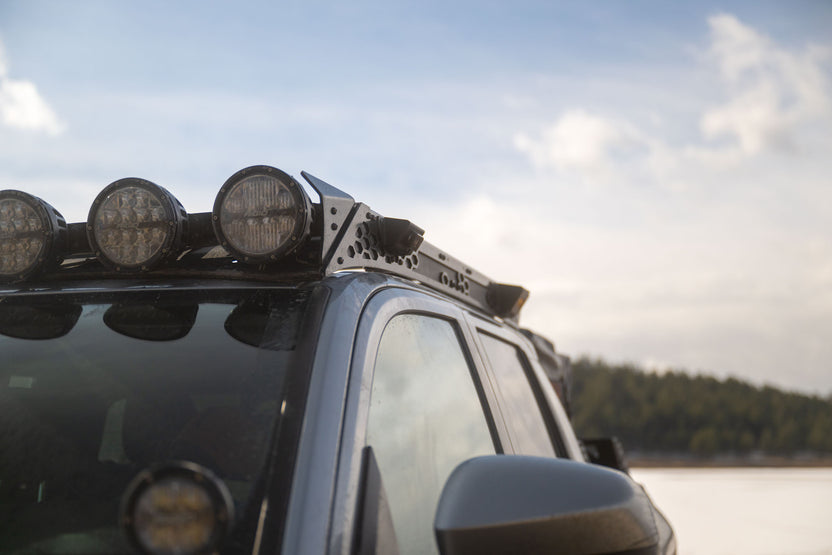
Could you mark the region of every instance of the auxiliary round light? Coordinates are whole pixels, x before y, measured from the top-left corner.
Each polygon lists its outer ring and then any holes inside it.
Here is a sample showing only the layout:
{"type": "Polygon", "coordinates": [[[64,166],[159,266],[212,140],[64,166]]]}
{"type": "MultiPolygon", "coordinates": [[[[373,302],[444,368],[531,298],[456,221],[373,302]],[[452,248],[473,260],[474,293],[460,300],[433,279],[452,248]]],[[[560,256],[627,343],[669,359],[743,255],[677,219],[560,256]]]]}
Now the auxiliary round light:
{"type": "Polygon", "coordinates": [[[100,261],[118,271],[146,271],[175,255],[181,250],[183,239],[183,229],[187,222],[187,213],[178,200],[165,189],[146,180],[135,178],[126,178],[114,182],[105,188],[94,201],[87,220],[87,235],[91,246],[100,261]]]}
{"type": "Polygon", "coordinates": [[[215,232],[221,245],[244,262],[259,263],[272,262],[293,251],[308,238],[311,221],[311,203],[303,189],[295,179],[281,170],[268,166],[252,166],[236,173],[228,179],[218,193],[214,205],[212,218],[215,232]]]}
{"type": "Polygon", "coordinates": [[[177,462],[140,473],[128,487],[122,500],[121,515],[121,525],[128,539],[141,553],[159,555],[206,555],[217,553],[233,522],[233,501],[227,486],[209,470],[192,462],[177,462]]]}
{"type": "Polygon", "coordinates": [[[66,222],[62,215],[46,202],[32,195],[20,191],[6,190],[0,192],[0,281],[12,282],[25,280],[45,268],[60,263],[62,255],[61,251],[66,239],[66,222]]]}

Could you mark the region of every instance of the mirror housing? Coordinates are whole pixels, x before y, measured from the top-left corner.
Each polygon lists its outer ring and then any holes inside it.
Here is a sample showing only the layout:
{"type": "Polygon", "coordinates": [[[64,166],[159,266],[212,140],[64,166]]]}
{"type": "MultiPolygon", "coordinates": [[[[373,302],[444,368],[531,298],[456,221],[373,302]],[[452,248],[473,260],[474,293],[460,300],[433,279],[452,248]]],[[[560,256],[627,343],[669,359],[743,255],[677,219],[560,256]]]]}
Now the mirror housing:
{"type": "Polygon", "coordinates": [[[639,555],[659,553],[659,534],[655,523],[652,504],[643,489],[623,473],[597,466],[569,460],[521,456],[492,455],[471,459],[460,464],[449,477],[442,492],[434,524],[439,550],[444,555],[484,554],[551,553],[578,555],[618,554],[639,555]]]}

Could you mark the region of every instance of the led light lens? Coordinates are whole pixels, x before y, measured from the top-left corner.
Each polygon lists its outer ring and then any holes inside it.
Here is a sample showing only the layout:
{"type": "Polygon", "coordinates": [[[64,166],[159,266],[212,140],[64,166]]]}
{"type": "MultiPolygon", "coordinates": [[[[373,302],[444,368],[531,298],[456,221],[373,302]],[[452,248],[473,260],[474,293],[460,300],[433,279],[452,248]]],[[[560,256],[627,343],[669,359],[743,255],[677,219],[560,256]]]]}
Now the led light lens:
{"type": "Polygon", "coordinates": [[[213,505],[208,493],[196,484],[177,478],[168,478],[152,485],[138,497],[134,516],[136,533],[140,543],[151,553],[195,553],[204,552],[210,545],[213,530],[216,524],[213,505]]]}
{"type": "Polygon", "coordinates": [[[258,262],[270,261],[290,252],[305,240],[308,234],[310,206],[309,201],[301,186],[290,176],[275,168],[264,166],[255,166],[241,171],[230,178],[220,191],[214,206],[214,228],[222,245],[245,261],[258,262]]]}
{"type": "Polygon", "coordinates": [[[232,498],[225,484],[207,469],[190,462],[177,462],[152,470],[142,472],[128,487],[122,506],[122,522],[128,538],[141,552],[160,555],[190,555],[216,553],[234,519],[232,498]]]}
{"type": "Polygon", "coordinates": [[[58,262],[58,239],[66,229],[65,221],[51,206],[34,196],[18,191],[0,191],[0,281],[15,281],[25,279],[49,262],[58,262]]]}
{"type": "Polygon", "coordinates": [[[119,270],[147,270],[176,251],[181,243],[182,227],[186,214],[180,203],[164,189],[150,182],[128,177],[111,184],[99,195],[92,207],[88,221],[88,235],[98,258],[119,270]]]}

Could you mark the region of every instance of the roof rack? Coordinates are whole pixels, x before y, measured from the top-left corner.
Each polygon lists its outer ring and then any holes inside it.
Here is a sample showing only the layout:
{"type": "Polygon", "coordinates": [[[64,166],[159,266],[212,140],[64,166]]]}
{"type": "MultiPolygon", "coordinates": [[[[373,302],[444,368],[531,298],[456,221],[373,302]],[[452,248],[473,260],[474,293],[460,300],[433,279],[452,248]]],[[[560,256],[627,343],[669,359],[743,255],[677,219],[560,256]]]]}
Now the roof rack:
{"type": "Polygon", "coordinates": [[[59,212],[40,199],[19,191],[0,191],[0,280],[8,282],[38,281],[48,282],[60,279],[89,279],[119,276],[211,276],[279,281],[315,278],[354,269],[382,272],[413,280],[492,315],[515,322],[529,292],[520,286],[498,283],[422,239],[425,231],[407,220],[384,217],[342,191],[304,171],[301,175],[320,196],[320,204],[313,204],[295,178],[271,166],[252,166],[235,173],[221,188],[212,212],[188,214],[168,190],[138,178],[124,178],[111,184],[95,199],[87,223],[65,223],[59,212]],[[281,237],[270,250],[237,242],[242,235],[234,235],[234,225],[248,225],[252,220],[272,226],[272,233],[281,237]],[[133,237],[125,244],[147,252],[144,258],[119,243],[121,235],[133,237]],[[120,210],[135,211],[121,220],[120,210]],[[141,241],[145,239],[155,241],[151,247],[141,241]]]}
{"type": "Polygon", "coordinates": [[[407,220],[387,218],[371,210],[367,205],[355,201],[351,196],[306,172],[301,172],[302,177],[320,194],[323,219],[321,268],[325,275],[348,269],[362,269],[384,272],[417,281],[495,316],[516,321],[529,293],[524,287],[494,282],[486,276],[422,239],[424,231],[407,220]]]}

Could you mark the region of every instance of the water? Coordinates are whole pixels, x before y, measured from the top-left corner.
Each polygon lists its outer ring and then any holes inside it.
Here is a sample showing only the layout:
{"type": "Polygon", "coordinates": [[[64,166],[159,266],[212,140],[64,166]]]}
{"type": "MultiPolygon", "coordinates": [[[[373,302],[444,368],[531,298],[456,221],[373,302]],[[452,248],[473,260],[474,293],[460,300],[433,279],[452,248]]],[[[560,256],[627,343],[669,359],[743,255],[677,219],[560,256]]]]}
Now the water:
{"type": "Polygon", "coordinates": [[[784,469],[757,468],[727,469],[642,469],[632,469],[633,478],[646,486],[648,492],[672,524],[676,533],[680,555],[832,555],[832,468],[784,469]]]}

